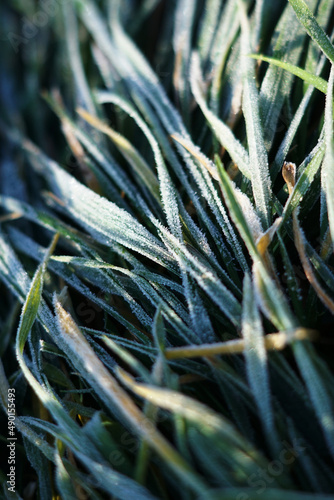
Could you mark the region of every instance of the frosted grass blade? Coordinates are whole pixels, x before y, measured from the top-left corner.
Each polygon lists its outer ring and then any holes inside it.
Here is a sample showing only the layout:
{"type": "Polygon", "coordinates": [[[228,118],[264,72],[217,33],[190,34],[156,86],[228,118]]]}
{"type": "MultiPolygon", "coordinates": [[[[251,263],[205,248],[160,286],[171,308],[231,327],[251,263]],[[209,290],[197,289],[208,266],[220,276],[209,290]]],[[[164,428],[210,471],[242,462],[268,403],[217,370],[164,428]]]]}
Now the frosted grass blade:
{"type": "Polygon", "coordinates": [[[205,63],[208,59],[211,53],[213,41],[216,34],[221,6],[222,3],[221,0],[206,0],[205,11],[203,18],[199,36],[198,38],[199,52],[201,60],[205,63]]]}
{"type": "Polygon", "coordinates": [[[317,145],[313,149],[310,154],[299,167],[298,172],[298,178],[293,191],[289,197],[284,207],[281,224],[283,225],[286,221],[288,217],[290,217],[294,209],[298,207],[299,204],[307,192],[314,179],[314,178],[320,167],[324,157],[325,151],[325,145],[324,140],[320,139],[317,145]]]}
{"type": "Polygon", "coordinates": [[[264,333],[258,308],[256,302],[252,284],[249,275],[246,275],[244,279],[243,300],[242,325],[242,333],[245,344],[245,348],[244,352],[246,360],[246,366],[249,383],[259,410],[260,416],[265,433],[273,455],[279,450],[277,435],[274,422],[274,417],[270,394],[268,366],[267,356],[264,339],[264,333]]]}
{"type": "Polygon", "coordinates": [[[191,49],[191,41],[194,22],[194,18],[196,9],[196,2],[190,2],[187,0],[179,0],[176,7],[175,15],[173,41],[173,46],[175,54],[175,58],[173,79],[174,87],[178,95],[184,119],[186,125],[189,125],[190,94],[189,83],[187,76],[189,69],[189,65],[191,49]]]}
{"type": "MultiPolygon", "coordinates": [[[[269,150],[272,145],[277,127],[284,111],[284,105],[290,98],[294,81],[293,76],[286,73],[280,68],[273,65],[269,65],[262,82],[259,96],[259,100],[263,130],[266,147],[269,150]]],[[[301,56],[304,41],[306,34],[287,3],[276,27],[273,41],[277,35],[277,40],[273,48],[273,58],[279,58],[283,64],[288,60],[292,65],[297,65],[301,56]],[[298,38],[299,44],[295,43],[298,38]]],[[[312,9],[316,2],[312,0],[312,9]]]]}
{"type": "Polygon", "coordinates": [[[255,243],[251,229],[248,224],[235,195],[232,183],[224,169],[218,157],[216,157],[216,162],[221,180],[221,186],[226,203],[232,219],[241,235],[253,260],[253,271],[257,293],[257,298],[263,311],[270,319],[277,328],[281,330],[290,330],[297,326],[284,295],[272,278],[255,243]]]}
{"type": "Polygon", "coordinates": [[[67,48],[70,64],[69,64],[75,83],[76,87],[78,104],[85,107],[91,114],[96,114],[95,106],[93,102],[92,95],[85,75],[80,52],[77,21],[73,4],[70,2],[64,2],[62,6],[67,48]]]}
{"type": "Polygon", "coordinates": [[[306,346],[299,342],[297,342],[293,347],[294,355],[306,385],[316,414],[325,436],[328,448],[332,456],[334,456],[334,411],[333,402],[323,381],[319,373],[315,368],[313,358],[314,354],[312,346],[306,346]]]}
{"type": "Polygon", "coordinates": [[[70,315],[64,310],[59,302],[55,298],[55,308],[57,316],[59,332],[63,341],[71,352],[72,361],[78,370],[82,372],[84,377],[89,377],[90,383],[110,408],[112,412],[116,411],[132,428],[135,432],[148,441],[153,448],[168,464],[180,479],[198,492],[202,491],[204,486],[203,484],[191,469],[160,433],[156,428],[142,413],[127,394],[119,385],[112,375],[108,372],[89,345],[70,315]]]}
{"type": "Polygon", "coordinates": [[[109,102],[116,104],[131,116],[146,136],[149,142],[153,152],[157,167],[161,194],[167,217],[169,222],[169,226],[175,235],[182,239],[181,234],[182,234],[180,226],[178,209],[175,190],[157,141],[146,123],[136,111],[131,104],[127,102],[123,99],[116,95],[109,92],[98,94],[99,101],[104,103],[109,102]]]}
{"type": "MultiPolygon", "coordinates": [[[[326,100],[325,117],[325,137],[326,149],[322,169],[322,188],[325,192],[328,217],[332,243],[334,246],[334,139],[333,116],[333,102],[334,70],[334,64],[331,69],[328,85],[328,92],[326,100]]],[[[322,220],[325,216],[325,211],[323,206],[322,209],[322,220]]]]}
{"type": "Polygon", "coordinates": [[[249,164],[249,159],[248,154],[242,145],[234,136],[229,127],[222,122],[208,107],[203,96],[202,91],[200,86],[202,79],[200,72],[200,64],[198,54],[194,53],[192,59],[190,78],[192,91],[197,103],[201,109],[209,124],[218,139],[222,145],[229,153],[231,157],[245,177],[250,178],[251,174],[249,164]]]}
{"type": "MultiPolygon", "coordinates": [[[[264,230],[268,229],[271,224],[271,205],[272,199],[271,182],[269,172],[268,156],[265,147],[259,109],[259,98],[255,83],[255,67],[252,61],[247,57],[243,63],[244,75],[243,102],[242,106],[246,124],[249,153],[249,164],[253,193],[257,210],[263,226],[264,230]]],[[[242,51],[245,55],[250,52],[250,30],[244,6],[242,6],[240,11],[242,30],[242,51]]]]}
{"type": "Polygon", "coordinates": [[[294,10],[300,22],[304,27],[307,32],[310,36],[317,44],[329,60],[334,64],[334,47],[331,42],[329,38],[325,32],[321,27],[307,5],[303,0],[289,0],[290,4],[294,10]]]}
{"type": "Polygon", "coordinates": [[[323,93],[327,94],[327,82],[322,78],[299,67],[289,63],[270,57],[258,54],[251,54],[249,57],[267,62],[285,70],[300,78],[305,82],[310,85],[311,85],[323,93]]]}
{"type": "Polygon", "coordinates": [[[188,273],[196,280],[200,287],[204,290],[218,306],[225,315],[235,324],[239,324],[240,318],[240,305],[233,295],[222,283],[217,277],[215,272],[208,266],[201,262],[193,255],[171,235],[166,232],[168,231],[163,230],[163,234],[165,243],[174,254],[176,259],[180,258],[188,273]]]}

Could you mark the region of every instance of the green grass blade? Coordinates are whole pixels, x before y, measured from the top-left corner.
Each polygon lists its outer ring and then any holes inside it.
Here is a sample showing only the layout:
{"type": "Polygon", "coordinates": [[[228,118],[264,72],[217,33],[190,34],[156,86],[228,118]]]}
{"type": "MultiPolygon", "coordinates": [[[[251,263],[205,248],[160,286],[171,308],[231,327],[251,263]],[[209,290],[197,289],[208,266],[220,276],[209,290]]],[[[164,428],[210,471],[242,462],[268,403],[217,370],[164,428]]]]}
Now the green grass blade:
{"type": "Polygon", "coordinates": [[[185,246],[181,246],[175,238],[164,230],[163,233],[166,244],[174,254],[176,259],[179,257],[189,273],[206,292],[228,318],[235,324],[239,324],[241,310],[240,305],[233,295],[223,284],[218,278],[216,274],[212,269],[189,252],[185,246]]]}
{"type": "Polygon", "coordinates": [[[204,487],[202,482],[181,457],[167,441],[150,421],[146,418],[127,394],[119,385],[112,375],[108,372],[90,346],[69,314],[64,310],[59,302],[55,298],[55,307],[57,316],[59,333],[71,354],[71,358],[74,365],[82,374],[85,377],[89,376],[89,381],[96,391],[112,411],[117,413],[134,431],[149,442],[151,446],[166,462],[177,475],[182,480],[196,491],[201,492],[204,487]]]}
{"type": "Polygon", "coordinates": [[[16,346],[17,353],[20,360],[23,353],[23,349],[31,329],[36,319],[41,298],[43,285],[43,278],[46,270],[46,266],[51,254],[52,254],[57,243],[58,234],[54,239],[42,262],[36,272],[32,281],[30,289],[27,295],[25,303],[22,309],[21,317],[17,335],[16,346]]]}
{"type": "Polygon", "coordinates": [[[315,176],[319,170],[325,154],[325,145],[324,140],[320,140],[310,154],[299,167],[298,172],[298,178],[296,184],[292,193],[289,197],[284,208],[284,211],[282,215],[282,224],[290,217],[294,209],[296,209],[303,198],[309,189],[313,181],[315,176]]]}
{"type": "MultiPolygon", "coordinates": [[[[325,192],[328,217],[332,243],[334,246],[334,143],[333,112],[333,97],[334,75],[334,65],[332,67],[328,84],[328,92],[326,101],[325,116],[325,138],[326,148],[322,170],[322,187],[325,192]]],[[[321,211],[324,211],[323,207],[321,211]]]]}
{"type": "MultiPolygon", "coordinates": [[[[260,116],[259,101],[259,97],[255,82],[255,66],[249,58],[246,58],[243,67],[243,99],[242,106],[246,124],[249,153],[249,163],[251,176],[252,188],[256,207],[264,229],[268,229],[271,224],[271,207],[272,197],[271,182],[269,174],[269,169],[268,158],[264,142],[262,126],[260,116]]],[[[244,5],[240,3],[242,32],[242,51],[245,55],[250,52],[250,29],[244,5]]]]}
{"type": "Polygon", "coordinates": [[[312,346],[306,346],[300,342],[297,342],[293,347],[294,354],[310,395],[311,400],[316,414],[324,433],[328,448],[332,456],[334,456],[334,411],[333,402],[318,370],[316,370],[313,359],[314,354],[314,350],[312,346]]]}
{"type": "Polygon", "coordinates": [[[249,275],[246,275],[244,279],[243,300],[242,327],[242,333],[245,343],[245,348],[244,353],[246,360],[246,366],[249,383],[257,405],[259,410],[260,416],[267,440],[271,448],[272,453],[274,456],[279,447],[274,421],[274,417],[270,394],[267,355],[264,342],[264,334],[260,316],[258,309],[252,284],[249,275]]]}
{"type": "MultiPolygon", "coordinates": [[[[281,68],[273,65],[269,65],[262,82],[259,96],[260,104],[261,117],[265,142],[267,149],[271,147],[278,127],[284,110],[284,104],[289,101],[293,86],[294,80],[293,75],[286,74],[281,68]]],[[[289,60],[291,64],[298,64],[303,48],[303,42],[306,37],[306,34],[292,10],[287,3],[275,29],[271,44],[273,47],[273,57],[283,61],[289,60]],[[295,43],[298,38],[299,44],[295,43]]],[[[314,5],[317,2],[312,0],[314,5]]]]}
{"type": "Polygon", "coordinates": [[[326,80],[292,64],[270,57],[265,56],[258,54],[250,54],[249,57],[267,62],[283,69],[300,78],[307,83],[313,86],[320,91],[325,94],[327,93],[327,84],[326,80]]]}
{"type": "Polygon", "coordinates": [[[189,128],[190,122],[190,94],[189,81],[187,77],[189,70],[189,65],[191,49],[191,39],[193,34],[195,13],[196,9],[196,3],[185,0],[179,0],[176,7],[175,15],[173,41],[173,46],[175,55],[174,72],[173,79],[174,83],[174,87],[177,93],[185,123],[189,128]]]}
{"type": "Polygon", "coordinates": [[[175,190],[158,143],[155,137],[143,119],[130,103],[116,95],[109,92],[107,93],[100,93],[98,97],[99,101],[104,103],[109,102],[115,104],[125,111],[134,120],[145,135],[152,149],[158,172],[159,182],[162,200],[164,205],[170,229],[181,239],[181,232],[177,202],[175,190]]]}
{"type": "Polygon", "coordinates": [[[156,405],[167,410],[178,413],[198,425],[204,434],[208,435],[217,434],[228,443],[234,443],[243,452],[252,455],[252,460],[259,463],[263,462],[263,458],[252,450],[252,446],[240,436],[238,432],[223,418],[204,405],[197,402],[189,397],[171,390],[137,383],[132,377],[118,367],[118,375],[124,384],[129,387],[132,391],[144,398],[149,400],[156,405]]]}
{"type": "Polygon", "coordinates": [[[263,310],[277,328],[281,330],[290,330],[296,326],[295,320],[291,312],[287,302],[282,292],[277,286],[273,279],[270,275],[264,263],[253,237],[252,231],[247,222],[245,216],[235,195],[232,182],[225,171],[218,157],[216,157],[216,162],[221,180],[221,186],[225,201],[229,209],[231,217],[239,231],[242,238],[254,262],[253,267],[253,271],[255,278],[255,283],[259,302],[263,310]]]}
{"type": "Polygon", "coordinates": [[[200,72],[200,63],[198,55],[195,53],[192,58],[191,72],[190,76],[191,80],[191,88],[197,103],[201,109],[209,124],[221,144],[229,153],[233,160],[245,177],[250,178],[251,176],[248,153],[238,140],[235,137],[227,125],[222,122],[209,108],[205,101],[200,85],[201,85],[202,79],[200,72]]]}
{"type": "Polygon", "coordinates": [[[324,30],[321,27],[312,13],[309,8],[303,0],[289,0],[290,4],[294,10],[299,20],[311,38],[315,41],[326,56],[334,64],[334,47],[331,42],[324,30]]]}

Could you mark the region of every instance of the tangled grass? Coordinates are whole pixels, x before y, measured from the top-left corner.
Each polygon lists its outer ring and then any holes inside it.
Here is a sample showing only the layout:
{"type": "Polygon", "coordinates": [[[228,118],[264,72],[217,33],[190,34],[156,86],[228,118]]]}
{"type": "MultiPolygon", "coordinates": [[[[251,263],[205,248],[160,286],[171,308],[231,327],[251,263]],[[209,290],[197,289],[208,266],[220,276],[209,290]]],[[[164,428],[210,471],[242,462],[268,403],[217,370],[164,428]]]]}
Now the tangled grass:
{"type": "Polygon", "coordinates": [[[334,237],[333,46],[327,34],[334,28],[333,3],[329,0],[277,0],[141,0],[49,0],[6,0],[0,7],[3,58],[0,63],[1,108],[0,211],[0,338],[1,440],[8,443],[9,394],[15,393],[16,427],[15,488],[10,489],[8,456],[3,459],[0,475],[4,498],[13,499],[205,499],[328,500],[334,498],[333,330],[334,298],[333,247],[334,237]]]}

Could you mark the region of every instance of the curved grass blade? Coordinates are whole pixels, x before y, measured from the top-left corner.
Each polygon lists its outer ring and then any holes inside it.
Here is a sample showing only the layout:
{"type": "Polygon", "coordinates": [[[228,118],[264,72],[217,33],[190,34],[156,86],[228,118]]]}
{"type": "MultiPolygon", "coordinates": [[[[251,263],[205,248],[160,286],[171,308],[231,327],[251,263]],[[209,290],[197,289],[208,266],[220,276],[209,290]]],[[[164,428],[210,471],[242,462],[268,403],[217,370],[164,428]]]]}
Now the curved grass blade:
{"type": "Polygon", "coordinates": [[[72,2],[63,2],[62,6],[66,40],[68,55],[70,64],[69,65],[75,83],[77,94],[77,100],[79,105],[84,107],[92,114],[96,113],[91,91],[86,78],[80,53],[79,41],[78,26],[74,7],[72,2]]]}
{"type": "Polygon", "coordinates": [[[273,163],[271,166],[270,171],[273,182],[275,181],[290,150],[293,141],[304,116],[312,95],[313,93],[314,87],[310,86],[307,90],[291,122],[283,140],[278,150],[273,163]]]}
{"type": "Polygon", "coordinates": [[[179,0],[176,7],[175,14],[173,40],[172,42],[175,54],[175,58],[173,79],[174,87],[178,96],[185,124],[189,127],[190,123],[190,95],[189,82],[187,76],[189,72],[189,65],[191,49],[191,42],[194,26],[194,21],[196,9],[196,2],[190,2],[187,0],[179,0]]]}
{"type": "Polygon", "coordinates": [[[43,278],[46,270],[46,266],[49,259],[54,250],[59,237],[58,233],[54,238],[42,262],[36,272],[32,281],[24,306],[23,306],[18,329],[16,344],[16,348],[19,361],[22,359],[23,349],[31,329],[36,319],[42,294],[43,282],[43,278]]]}
{"type": "Polygon", "coordinates": [[[149,166],[136,148],[123,136],[111,128],[99,119],[84,110],[85,109],[80,108],[76,110],[80,116],[88,123],[98,130],[107,135],[114,143],[124,156],[140,178],[150,191],[153,197],[160,203],[159,190],[159,184],[154,174],[149,166]]]}
{"type": "Polygon", "coordinates": [[[244,176],[251,179],[251,174],[249,162],[249,157],[247,152],[240,142],[236,139],[230,128],[219,119],[209,108],[204,99],[200,85],[202,81],[198,54],[194,53],[192,59],[190,78],[192,91],[197,103],[201,109],[208,122],[213,132],[222,145],[228,152],[235,163],[244,176]]]}
{"type": "MultiPolygon", "coordinates": [[[[86,120],[90,120],[92,124],[110,137],[128,160],[142,180],[147,186],[160,205],[160,192],[170,229],[182,240],[182,234],[179,216],[175,189],[156,141],[153,135],[150,131],[145,123],[134,110],[133,110],[123,101],[117,100],[116,102],[122,106],[133,117],[145,134],[149,141],[153,150],[158,169],[159,183],[154,174],[146,162],[128,140],[105,125],[101,122],[86,114],[84,116],[86,120]]],[[[108,100],[112,100],[112,96],[108,95],[108,100]]]]}
{"type": "Polygon", "coordinates": [[[59,167],[56,163],[44,156],[38,154],[38,156],[46,168],[40,173],[44,173],[56,195],[63,201],[67,211],[96,237],[103,243],[107,245],[114,241],[134,250],[144,255],[158,263],[165,263],[170,262],[170,257],[159,241],[130,214],[113,203],[104,199],[77,181],[70,175],[59,167]]]}
{"type": "Polygon", "coordinates": [[[180,259],[188,272],[206,292],[233,324],[238,325],[240,320],[240,304],[233,295],[218,278],[216,274],[212,268],[203,262],[200,261],[197,257],[190,253],[186,247],[182,245],[170,234],[168,234],[166,230],[162,229],[162,234],[166,245],[174,255],[176,260],[180,259]]]}
{"type": "Polygon", "coordinates": [[[252,447],[234,428],[228,421],[205,405],[189,397],[172,390],[163,388],[159,388],[138,383],[128,374],[120,368],[117,368],[117,374],[121,381],[135,393],[143,398],[148,400],[160,407],[178,413],[199,426],[203,434],[210,435],[217,433],[227,443],[232,444],[240,449],[240,451],[246,453],[251,459],[258,463],[263,463],[263,457],[255,451],[252,447]]]}
{"type": "MultiPolygon", "coordinates": [[[[104,467],[99,453],[89,440],[80,431],[80,429],[66,412],[50,388],[40,385],[30,371],[25,361],[23,354],[25,343],[31,328],[36,318],[41,301],[43,278],[47,261],[54,246],[51,246],[42,263],[37,270],[33,279],[23,308],[16,341],[17,357],[21,368],[26,378],[36,393],[43,404],[50,412],[53,417],[60,425],[64,431],[61,435],[61,439],[65,441],[67,445],[71,447],[76,454],[99,480],[104,476],[104,486],[107,492],[118,496],[124,500],[130,496],[134,491],[143,498],[147,498],[148,493],[144,488],[141,492],[136,483],[131,483],[128,477],[124,482],[123,476],[104,467]]],[[[50,423],[44,422],[39,425],[45,426],[46,430],[49,430],[50,423]]],[[[57,341],[63,348],[65,344],[57,337],[57,341]]]]}
{"type": "Polygon", "coordinates": [[[148,419],[143,414],[104,366],[92,349],[69,314],[64,309],[55,297],[55,308],[57,316],[59,333],[71,356],[71,360],[76,368],[90,384],[112,412],[116,412],[136,433],[147,441],[182,481],[195,491],[199,493],[206,489],[199,477],[194,473],[190,467],[148,419]]]}
{"type": "MultiPolygon", "coordinates": [[[[138,340],[145,343],[147,339],[143,332],[130,321],[117,311],[117,309],[109,304],[102,298],[93,293],[83,280],[87,280],[96,284],[94,280],[83,270],[82,275],[82,279],[70,269],[68,265],[73,262],[83,266],[87,265],[89,267],[89,260],[77,257],[54,256],[49,263],[49,269],[62,278],[69,285],[82,294],[82,296],[91,301],[114,318],[121,324],[125,326],[138,340]]],[[[104,289],[106,292],[119,294],[130,306],[131,310],[146,327],[150,327],[151,323],[150,319],[142,308],[124,288],[124,287],[109,275],[107,277],[101,276],[97,283],[100,289],[104,289]]],[[[23,234],[12,229],[10,233],[16,248],[25,254],[35,259],[41,254],[41,249],[38,245],[23,234]]],[[[106,265],[93,261],[95,268],[106,267],[106,265]]],[[[80,305],[77,311],[79,315],[82,310],[80,305]]]]}
{"type": "Polygon", "coordinates": [[[55,474],[55,480],[59,491],[61,495],[65,498],[71,499],[77,497],[77,488],[74,486],[73,481],[70,475],[66,469],[63,463],[61,456],[59,452],[59,447],[61,447],[61,443],[56,443],[55,460],[56,467],[55,474]]]}
{"type": "MultiPolygon", "coordinates": [[[[212,115],[219,116],[219,101],[223,86],[223,78],[224,70],[226,69],[228,56],[235,40],[238,43],[237,35],[240,25],[238,6],[235,0],[229,0],[224,3],[222,13],[217,30],[216,35],[213,41],[210,57],[210,61],[212,65],[212,70],[213,74],[212,83],[210,91],[210,108],[213,112],[212,115]]],[[[233,71],[228,75],[233,79],[234,75],[233,71]]],[[[216,134],[213,127],[213,133],[216,134]]]]}
{"type": "Polygon", "coordinates": [[[327,84],[326,80],[299,67],[289,63],[270,57],[258,54],[250,54],[249,57],[257,60],[261,60],[267,62],[283,69],[300,78],[305,82],[311,85],[320,91],[325,94],[327,93],[327,84]]]}
{"type": "Polygon", "coordinates": [[[205,11],[201,25],[200,32],[198,39],[198,46],[200,57],[203,62],[207,62],[208,59],[211,54],[214,37],[215,37],[219,20],[222,1],[220,0],[206,0],[205,11]]]}
{"type": "MultiPolygon", "coordinates": [[[[67,428],[63,430],[59,430],[56,425],[49,422],[25,416],[25,420],[39,430],[49,433],[58,443],[60,442],[72,449],[75,454],[92,476],[91,478],[93,482],[99,488],[108,494],[115,496],[121,500],[125,500],[134,495],[134,498],[139,498],[142,500],[156,500],[156,498],[150,494],[148,490],[131,479],[114,470],[93,444],[88,432],[86,436],[85,430],[81,430],[79,426],[77,429],[77,438],[70,440],[66,432],[67,428]],[[89,442],[89,449],[84,447],[89,442]]],[[[65,411],[62,409],[63,413],[66,415],[65,411]]],[[[69,418],[69,422],[74,422],[69,418]]],[[[66,460],[63,460],[64,465],[66,460]]]]}
{"type": "Polygon", "coordinates": [[[291,215],[293,211],[297,208],[310,187],[320,167],[324,157],[325,151],[325,143],[323,139],[320,139],[318,143],[300,166],[298,170],[298,178],[294,188],[285,205],[282,215],[281,227],[291,215]]]}

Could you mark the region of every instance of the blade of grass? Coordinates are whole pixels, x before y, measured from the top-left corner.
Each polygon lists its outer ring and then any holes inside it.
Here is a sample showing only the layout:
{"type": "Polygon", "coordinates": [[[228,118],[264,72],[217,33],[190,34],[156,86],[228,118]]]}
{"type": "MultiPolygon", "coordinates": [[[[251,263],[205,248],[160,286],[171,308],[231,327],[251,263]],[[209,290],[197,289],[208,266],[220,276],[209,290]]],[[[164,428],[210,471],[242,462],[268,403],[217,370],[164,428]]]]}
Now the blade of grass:
{"type": "Polygon", "coordinates": [[[331,42],[329,38],[325,32],[318,23],[316,19],[308,7],[304,0],[289,0],[290,4],[294,10],[299,20],[309,35],[317,44],[329,60],[334,64],[334,47],[331,42]]]}
{"type": "MultiPolygon", "coordinates": [[[[328,83],[328,92],[326,100],[325,115],[325,138],[326,148],[322,170],[322,188],[325,193],[330,232],[332,241],[332,245],[334,245],[334,147],[333,108],[334,64],[332,66],[328,83]]],[[[325,210],[322,206],[322,220],[325,216],[325,210]]]]}
{"type": "MultiPolygon", "coordinates": [[[[242,106],[246,124],[249,153],[249,163],[253,193],[256,207],[263,226],[264,230],[268,229],[271,224],[271,207],[272,197],[271,182],[269,172],[268,156],[265,147],[259,109],[259,97],[255,82],[255,66],[249,58],[246,58],[243,67],[243,101],[242,106]]],[[[247,55],[250,51],[250,28],[245,5],[240,1],[240,18],[242,29],[242,53],[247,55]]]]}
{"type": "Polygon", "coordinates": [[[198,425],[204,434],[209,435],[216,432],[227,443],[233,443],[252,460],[259,463],[263,462],[263,457],[256,452],[249,443],[242,438],[229,422],[203,404],[196,401],[189,397],[172,390],[163,388],[158,388],[137,383],[130,375],[120,368],[117,368],[117,374],[121,381],[135,393],[157,405],[162,408],[168,409],[169,411],[176,412],[198,425]]]}
{"type": "Polygon", "coordinates": [[[149,442],[153,449],[165,460],[168,465],[183,482],[198,493],[206,489],[206,487],[196,474],[193,472],[189,466],[160,433],[156,428],[142,413],[123,389],[106,369],[93,351],[75,323],[69,314],[64,310],[59,302],[55,298],[55,308],[57,316],[59,332],[68,349],[71,353],[71,360],[74,365],[90,383],[108,406],[112,412],[116,411],[133,429],[137,433],[149,442]]]}
{"type": "Polygon", "coordinates": [[[279,440],[275,426],[270,392],[268,366],[264,332],[252,284],[249,275],[246,274],[244,279],[243,298],[242,327],[242,333],[244,341],[247,377],[259,411],[261,421],[273,456],[276,456],[279,449],[279,440]]]}
{"type": "Polygon", "coordinates": [[[258,60],[264,61],[279,67],[300,78],[305,82],[313,86],[320,91],[325,94],[327,93],[327,82],[322,78],[299,67],[289,63],[270,57],[258,54],[250,54],[249,57],[258,60]]]}
{"type": "Polygon", "coordinates": [[[248,153],[239,141],[235,137],[228,126],[221,121],[209,108],[206,103],[200,86],[202,81],[198,54],[194,53],[192,59],[190,78],[192,91],[196,101],[202,111],[214,133],[221,144],[228,152],[235,163],[244,176],[251,179],[251,174],[248,153]]]}

